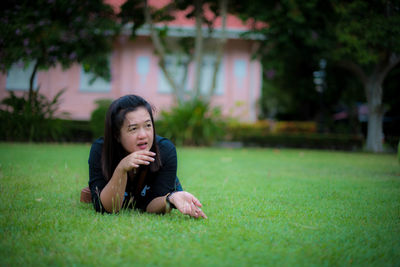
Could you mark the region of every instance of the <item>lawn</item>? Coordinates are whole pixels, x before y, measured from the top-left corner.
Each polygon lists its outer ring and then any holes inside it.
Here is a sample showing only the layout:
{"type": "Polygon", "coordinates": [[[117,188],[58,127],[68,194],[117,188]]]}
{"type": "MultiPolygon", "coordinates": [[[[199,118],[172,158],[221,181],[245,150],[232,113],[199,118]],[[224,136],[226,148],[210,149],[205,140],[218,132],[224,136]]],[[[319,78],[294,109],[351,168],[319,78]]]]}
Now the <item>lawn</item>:
{"type": "Polygon", "coordinates": [[[208,220],[196,220],[180,214],[176,211],[164,216],[147,214],[136,211],[124,211],[117,215],[103,215],[95,213],[91,205],[79,203],[80,191],[87,183],[88,177],[87,162],[90,145],[64,145],[4,144],[0,145],[0,266],[88,265],[103,266],[161,265],[170,266],[251,266],[258,265],[285,266],[294,265],[387,266],[400,265],[400,167],[395,155],[382,155],[304,150],[185,148],[178,149],[178,175],[185,189],[195,195],[202,201],[208,220]]]}

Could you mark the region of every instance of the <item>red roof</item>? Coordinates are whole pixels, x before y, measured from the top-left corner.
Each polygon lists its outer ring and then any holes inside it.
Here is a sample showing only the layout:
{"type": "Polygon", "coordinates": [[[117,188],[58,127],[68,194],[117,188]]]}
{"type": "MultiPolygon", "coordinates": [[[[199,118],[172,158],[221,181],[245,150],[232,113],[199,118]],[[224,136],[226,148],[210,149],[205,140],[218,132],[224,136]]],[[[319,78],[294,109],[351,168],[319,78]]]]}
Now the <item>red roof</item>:
{"type": "MultiPolygon", "coordinates": [[[[195,23],[195,20],[186,18],[186,14],[187,14],[192,10],[186,9],[188,10],[175,12],[175,20],[171,21],[167,23],[162,23],[171,26],[183,27],[187,26],[190,27],[194,27],[195,23]]],[[[245,23],[240,19],[234,15],[228,14],[226,22],[227,29],[236,30],[241,30],[243,31],[250,30],[252,25],[250,20],[245,23]]],[[[161,8],[171,2],[171,0],[149,0],[149,5],[157,8],[161,8]]],[[[127,0],[106,0],[104,1],[114,7],[115,11],[118,12],[121,5],[127,0]]],[[[219,16],[214,23],[214,28],[220,28],[222,25],[222,20],[219,16]]],[[[209,8],[205,8],[205,16],[209,19],[213,18],[213,14],[209,8]]],[[[261,24],[256,23],[257,26],[261,26],[261,24]]]]}

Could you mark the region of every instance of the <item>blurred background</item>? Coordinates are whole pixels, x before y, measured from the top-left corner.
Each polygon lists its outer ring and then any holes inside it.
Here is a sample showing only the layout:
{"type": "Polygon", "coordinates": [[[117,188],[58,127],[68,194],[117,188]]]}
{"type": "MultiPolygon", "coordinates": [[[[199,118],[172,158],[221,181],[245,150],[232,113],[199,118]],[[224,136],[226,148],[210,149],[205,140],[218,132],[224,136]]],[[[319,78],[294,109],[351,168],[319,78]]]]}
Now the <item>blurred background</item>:
{"type": "Polygon", "coordinates": [[[393,152],[397,149],[400,133],[400,26],[400,1],[365,1],[283,0],[279,1],[199,0],[151,0],[86,0],[8,1],[1,2],[0,21],[0,140],[7,141],[89,142],[102,135],[105,113],[112,100],[127,94],[137,94],[148,100],[155,108],[157,133],[171,139],[178,145],[202,146],[215,145],[234,147],[250,146],[315,148],[381,152],[393,152]]]}

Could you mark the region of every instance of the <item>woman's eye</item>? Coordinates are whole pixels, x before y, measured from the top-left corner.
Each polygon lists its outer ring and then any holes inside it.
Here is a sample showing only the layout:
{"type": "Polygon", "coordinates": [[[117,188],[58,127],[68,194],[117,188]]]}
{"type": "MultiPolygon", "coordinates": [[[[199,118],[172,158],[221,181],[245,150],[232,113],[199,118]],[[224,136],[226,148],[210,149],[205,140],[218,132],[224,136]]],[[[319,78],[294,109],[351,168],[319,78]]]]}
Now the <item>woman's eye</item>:
{"type": "Polygon", "coordinates": [[[135,131],[136,131],[137,128],[130,128],[129,131],[132,131],[130,132],[135,131]]]}
{"type": "Polygon", "coordinates": [[[146,126],[149,128],[153,127],[152,126],[152,124],[147,124],[146,126]]]}

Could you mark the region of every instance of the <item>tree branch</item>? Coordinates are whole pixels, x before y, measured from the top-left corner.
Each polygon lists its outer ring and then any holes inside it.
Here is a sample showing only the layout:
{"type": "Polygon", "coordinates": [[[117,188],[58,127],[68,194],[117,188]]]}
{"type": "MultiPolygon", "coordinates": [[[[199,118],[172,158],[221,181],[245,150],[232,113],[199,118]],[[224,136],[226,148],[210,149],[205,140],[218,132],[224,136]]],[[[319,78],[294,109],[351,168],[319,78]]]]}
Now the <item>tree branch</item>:
{"type": "Polygon", "coordinates": [[[181,102],[181,96],[179,94],[178,86],[176,84],[174,80],[167,69],[165,64],[166,52],[164,46],[163,46],[159,37],[154,27],[154,24],[151,17],[148,5],[148,1],[144,0],[144,11],[145,21],[148,26],[149,24],[150,30],[151,38],[156,51],[159,57],[159,65],[168,82],[172,88],[176,99],[179,102],[177,103],[181,102]]]}
{"type": "Polygon", "coordinates": [[[30,77],[29,89],[28,100],[29,106],[32,107],[33,93],[34,87],[33,89],[34,84],[34,80],[38,69],[39,64],[39,60],[36,60],[33,70],[30,77]]]}
{"type": "Polygon", "coordinates": [[[223,49],[226,43],[226,28],[227,10],[228,0],[220,0],[219,2],[220,6],[222,22],[221,37],[218,41],[217,46],[217,56],[216,61],[214,66],[214,70],[213,74],[211,87],[209,91],[208,97],[209,99],[214,95],[216,88],[217,78],[221,63],[223,54],[223,49]]]}
{"type": "Polygon", "coordinates": [[[367,83],[368,78],[364,71],[360,66],[355,63],[351,61],[345,60],[338,62],[338,65],[341,67],[350,71],[357,76],[361,83],[364,85],[367,83]]]}
{"type": "Polygon", "coordinates": [[[391,53],[388,57],[387,61],[382,70],[379,74],[381,83],[383,82],[387,75],[396,65],[400,63],[400,55],[394,54],[396,53],[391,53]]]}
{"type": "Polygon", "coordinates": [[[194,96],[197,97],[199,96],[202,76],[202,72],[203,50],[203,37],[202,28],[203,22],[202,11],[203,5],[202,0],[196,0],[194,1],[195,7],[196,30],[195,49],[195,66],[196,68],[195,73],[194,96]]]}

